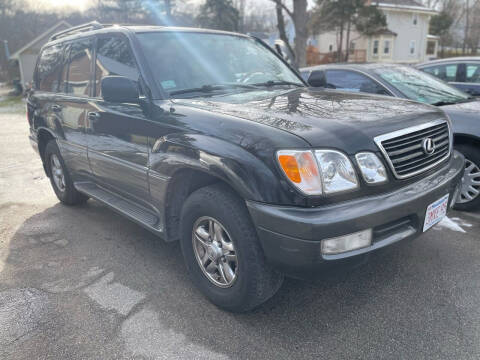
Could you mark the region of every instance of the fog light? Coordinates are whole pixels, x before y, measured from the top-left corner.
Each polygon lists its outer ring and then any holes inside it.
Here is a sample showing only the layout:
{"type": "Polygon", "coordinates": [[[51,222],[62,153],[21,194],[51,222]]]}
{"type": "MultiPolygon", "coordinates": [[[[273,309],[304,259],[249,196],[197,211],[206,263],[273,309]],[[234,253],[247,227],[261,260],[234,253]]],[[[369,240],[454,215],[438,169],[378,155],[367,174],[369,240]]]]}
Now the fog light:
{"type": "Polygon", "coordinates": [[[327,239],[322,240],[321,244],[321,248],[322,254],[328,255],[329,254],[336,254],[346,252],[365,247],[371,245],[372,235],[372,229],[368,229],[366,230],[346,235],[333,238],[327,239]]]}

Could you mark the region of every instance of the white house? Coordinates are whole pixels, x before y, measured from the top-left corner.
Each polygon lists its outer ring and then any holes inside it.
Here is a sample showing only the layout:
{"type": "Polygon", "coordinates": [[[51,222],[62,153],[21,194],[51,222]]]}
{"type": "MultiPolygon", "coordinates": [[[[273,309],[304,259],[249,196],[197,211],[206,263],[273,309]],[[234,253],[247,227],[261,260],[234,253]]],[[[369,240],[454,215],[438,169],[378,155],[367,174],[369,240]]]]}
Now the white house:
{"type": "MultiPolygon", "coordinates": [[[[437,49],[437,38],[428,34],[430,17],[437,12],[418,3],[414,0],[379,0],[370,2],[371,6],[377,6],[386,16],[387,27],[370,36],[365,36],[353,30],[350,35],[350,40],[347,47],[345,32],[343,42],[343,51],[349,50],[349,61],[415,63],[424,61],[436,57],[437,49]]],[[[337,51],[339,36],[336,31],[329,31],[316,36],[317,47],[320,53],[329,53],[337,51]]]]}
{"type": "Polygon", "coordinates": [[[71,27],[71,25],[65,21],[61,21],[56,24],[41,34],[11,55],[9,59],[11,61],[16,61],[18,64],[21,79],[20,79],[22,87],[25,89],[25,85],[32,82],[34,69],[36,64],[36,60],[41,48],[49,39],[53,34],[71,27]]]}

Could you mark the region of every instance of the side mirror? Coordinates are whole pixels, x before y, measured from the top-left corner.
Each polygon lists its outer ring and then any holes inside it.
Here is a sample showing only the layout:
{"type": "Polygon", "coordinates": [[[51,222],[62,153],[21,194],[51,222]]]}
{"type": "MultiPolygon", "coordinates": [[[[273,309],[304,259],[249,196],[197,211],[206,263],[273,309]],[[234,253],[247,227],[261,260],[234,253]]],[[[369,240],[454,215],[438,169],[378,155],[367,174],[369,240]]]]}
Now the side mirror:
{"type": "Polygon", "coordinates": [[[107,76],[102,79],[101,84],[101,90],[102,96],[104,100],[109,102],[130,103],[139,103],[139,91],[137,82],[122,76],[107,76]]]}

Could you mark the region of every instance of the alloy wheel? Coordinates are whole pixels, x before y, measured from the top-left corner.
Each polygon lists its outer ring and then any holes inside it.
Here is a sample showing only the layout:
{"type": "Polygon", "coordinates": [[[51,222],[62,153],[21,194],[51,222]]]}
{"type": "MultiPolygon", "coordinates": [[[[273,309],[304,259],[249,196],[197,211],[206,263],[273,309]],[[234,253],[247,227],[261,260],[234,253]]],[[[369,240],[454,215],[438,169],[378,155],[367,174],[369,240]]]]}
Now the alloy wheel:
{"type": "Polygon", "coordinates": [[[229,234],[219,221],[211,217],[206,216],[198,219],[193,226],[192,237],[193,248],[196,259],[202,271],[209,281],[218,286],[224,288],[231,287],[237,278],[238,270],[238,263],[236,250],[229,234]]]}
{"type": "Polygon", "coordinates": [[[59,191],[64,192],[66,187],[65,182],[65,177],[63,169],[59,159],[57,155],[56,154],[52,154],[50,158],[51,171],[51,175],[56,186],[59,191]]]}

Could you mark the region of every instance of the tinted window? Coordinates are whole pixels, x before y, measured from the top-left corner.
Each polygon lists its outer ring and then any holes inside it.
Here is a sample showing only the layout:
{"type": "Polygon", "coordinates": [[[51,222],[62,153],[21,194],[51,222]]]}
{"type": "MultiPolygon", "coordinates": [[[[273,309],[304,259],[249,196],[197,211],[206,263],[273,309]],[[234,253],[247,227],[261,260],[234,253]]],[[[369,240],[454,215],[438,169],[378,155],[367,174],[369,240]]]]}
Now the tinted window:
{"type": "Polygon", "coordinates": [[[99,38],[97,41],[97,48],[95,74],[95,96],[101,96],[101,79],[110,75],[118,75],[123,76],[135,81],[138,81],[139,75],[134,57],[127,40],[122,37],[109,37],[107,38],[99,38]]]}
{"type": "Polygon", "coordinates": [[[330,88],[340,89],[345,91],[360,92],[364,92],[378,94],[382,94],[386,93],[385,89],[373,80],[366,76],[357,72],[345,70],[327,70],[326,73],[326,79],[327,87],[330,88]]]}
{"type": "Polygon", "coordinates": [[[445,81],[449,82],[453,82],[456,80],[457,70],[457,64],[449,64],[447,65],[440,65],[423,68],[424,71],[433,75],[445,81]]]}
{"type": "Polygon", "coordinates": [[[466,82],[471,83],[480,83],[480,64],[466,64],[466,82]]]}
{"type": "Polygon", "coordinates": [[[92,49],[92,40],[86,39],[75,42],[70,45],[70,52],[66,91],[64,92],[79,95],[83,95],[88,96],[90,92],[90,77],[91,71],[92,49]]]}
{"type": "Polygon", "coordinates": [[[41,54],[38,64],[37,69],[36,84],[36,88],[43,91],[54,92],[58,91],[60,77],[62,70],[63,58],[62,49],[62,45],[55,45],[44,49],[41,54]]]}
{"type": "Polygon", "coordinates": [[[63,54],[64,52],[62,68],[60,78],[59,92],[61,92],[65,93],[67,88],[68,66],[69,54],[70,50],[70,46],[71,45],[67,44],[64,47],[63,54]]]}

